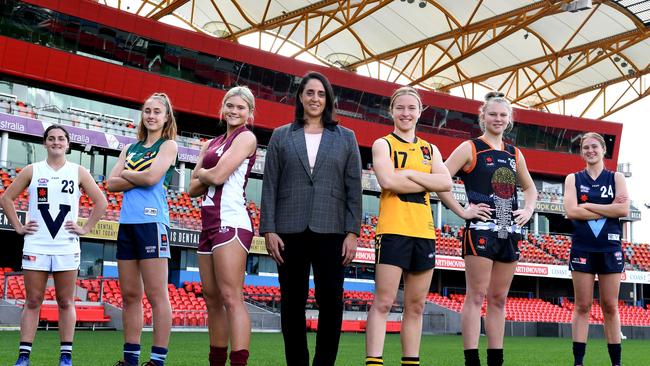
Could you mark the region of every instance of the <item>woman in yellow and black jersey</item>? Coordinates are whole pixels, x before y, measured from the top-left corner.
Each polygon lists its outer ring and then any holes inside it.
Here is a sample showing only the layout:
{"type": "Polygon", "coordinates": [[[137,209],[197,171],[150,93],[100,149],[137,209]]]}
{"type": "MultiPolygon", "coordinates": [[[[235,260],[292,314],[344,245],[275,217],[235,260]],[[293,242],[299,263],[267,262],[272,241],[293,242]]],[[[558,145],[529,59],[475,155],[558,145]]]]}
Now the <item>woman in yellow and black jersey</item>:
{"type": "Polygon", "coordinates": [[[435,231],[429,199],[429,192],[449,191],[453,185],[437,147],[415,136],[415,128],[422,111],[421,99],[415,88],[403,87],[395,91],[391,99],[390,110],[395,126],[393,133],[375,141],[372,148],[374,170],[382,190],[380,199],[379,220],[377,228],[375,284],[375,298],[368,315],[366,334],[366,365],[384,365],[382,356],[387,316],[394,302],[402,274],[404,277],[404,310],[401,330],[402,365],[419,365],[419,352],[422,322],[422,313],[432,277],[435,260],[435,231]]]}

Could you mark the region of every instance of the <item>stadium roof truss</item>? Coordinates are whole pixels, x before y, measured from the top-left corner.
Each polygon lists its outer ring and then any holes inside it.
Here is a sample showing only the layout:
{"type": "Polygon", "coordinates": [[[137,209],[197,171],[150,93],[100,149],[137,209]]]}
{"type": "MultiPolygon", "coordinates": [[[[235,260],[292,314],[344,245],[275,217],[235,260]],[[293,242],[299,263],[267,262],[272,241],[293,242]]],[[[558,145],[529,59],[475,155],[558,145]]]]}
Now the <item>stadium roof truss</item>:
{"type": "Polygon", "coordinates": [[[565,102],[579,95],[588,95],[582,116],[604,118],[650,94],[650,87],[643,76],[650,74],[650,0],[591,0],[591,7],[578,11],[567,11],[577,1],[563,0],[531,1],[527,0],[393,0],[139,0],[100,0],[100,2],[148,17],[236,42],[257,37],[258,48],[294,57],[309,54],[324,64],[349,70],[380,79],[446,92],[456,88],[467,97],[474,97],[474,84],[504,91],[513,102],[536,109],[558,108],[555,112],[563,113],[565,102]]]}

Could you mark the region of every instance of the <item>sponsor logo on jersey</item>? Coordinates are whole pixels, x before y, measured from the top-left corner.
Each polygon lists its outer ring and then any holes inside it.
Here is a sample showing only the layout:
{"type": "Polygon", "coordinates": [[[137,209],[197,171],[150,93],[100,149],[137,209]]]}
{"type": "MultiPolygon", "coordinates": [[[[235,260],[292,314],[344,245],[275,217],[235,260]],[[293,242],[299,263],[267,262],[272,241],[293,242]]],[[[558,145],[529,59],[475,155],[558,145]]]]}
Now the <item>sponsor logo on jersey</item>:
{"type": "Polygon", "coordinates": [[[590,187],[586,186],[585,186],[581,184],[580,187],[580,192],[583,193],[589,193],[590,191],[590,187]]]}
{"type": "Polygon", "coordinates": [[[587,262],[587,258],[579,257],[576,257],[572,258],[571,262],[577,264],[586,264],[587,262]]]}
{"type": "Polygon", "coordinates": [[[486,156],[484,160],[486,166],[494,166],[494,159],[490,156],[486,156]]]}
{"type": "MultiPolygon", "coordinates": [[[[608,240],[619,241],[620,239],[620,235],[618,234],[608,233],[608,240]]],[[[618,253],[620,253],[619,251],[618,253]]]]}
{"type": "Polygon", "coordinates": [[[430,160],[432,159],[431,154],[431,152],[428,146],[421,146],[420,148],[422,152],[423,156],[425,160],[430,160]]]}
{"type": "Polygon", "coordinates": [[[49,181],[47,178],[40,178],[38,181],[38,185],[41,186],[46,186],[49,181]]]}
{"type": "Polygon", "coordinates": [[[157,216],[157,208],[151,208],[145,207],[144,210],[144,215],[151,216],[157,216]]]}
{"type": "Polygon", "coordinates": [[[41,203],[45,203],[48,202],[48,188],[46,187],[41,187],[37,189],[37,202],[41,203]]]}

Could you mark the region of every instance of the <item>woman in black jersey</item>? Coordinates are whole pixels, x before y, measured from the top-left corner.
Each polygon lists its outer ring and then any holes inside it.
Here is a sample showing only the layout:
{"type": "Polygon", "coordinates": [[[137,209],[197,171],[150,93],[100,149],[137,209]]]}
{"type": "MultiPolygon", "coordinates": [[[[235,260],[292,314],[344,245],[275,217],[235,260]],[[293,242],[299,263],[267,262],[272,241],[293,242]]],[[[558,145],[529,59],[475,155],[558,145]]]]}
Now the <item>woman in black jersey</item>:
{"type": "Polygon", "coordinates": [[[586,162],[586,168],[582,171],[566,176],[564,191],[564,205],[567,217],[572,220],[574,227],[569,264],[572,275],[575,298],[572,326],[574,365],[582,365],[585,352],[589,323],[589,316],[593,299],[594,280],[597,273],[599,282],[600,302],[604,319],[604,328],[611,364],[617,366],[621,364],[621,344],[618,302],[621,273],[624,269],[624,260],[621,243],[621,225],[618,219],[629,214],[628,194],[623,174],[605,169],[603,158],[606,152],[605,141],[600,134],[590,132],[583,135],[581,139],[581,155],[586,162]]]}
{"type": "Polygon", "coordinates": [[[464,182],[469,203],[465,209],[455,200],[450,192],[438,192],[440,199],[457,215],[466,220],[466,227],[463,240],[463,256],[465,261],[466,295],[461,316],[461,324],[465,354],[465,365],[472,366],[480,365],[478,349],[481,309],[484,299],[487,298],[487,312],[485,325],[488,341],[488,366],[503,364],[503,341],[505,318],[505,305],[509,289],[519,257],[518,242],[521,238],[522,226],[526,224],[533,213],[537,192],[521,151],[515,147],[503,142],[503,135],[512,128],[512,108],[502,93],[493,92],[486,94],[485,101],[479,111],[479,123],[484,134],[478,138],[464,142],[455,149],[445,163],[451,175],[459,175],[464,182]],[[524,194],[525,207],[518,209],[516,187],[519,182],[524,194]]]}

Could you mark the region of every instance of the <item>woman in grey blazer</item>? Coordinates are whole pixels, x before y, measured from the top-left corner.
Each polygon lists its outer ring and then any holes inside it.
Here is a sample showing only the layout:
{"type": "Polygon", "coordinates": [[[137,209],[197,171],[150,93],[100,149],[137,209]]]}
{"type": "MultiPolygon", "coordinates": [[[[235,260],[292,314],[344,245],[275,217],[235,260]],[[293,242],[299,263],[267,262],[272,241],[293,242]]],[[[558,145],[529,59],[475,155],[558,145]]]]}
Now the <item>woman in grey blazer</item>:
{"type": "Polygon", "coordinates": [[[319,308],[319,322],[313,366],[335,365],[342,321],[344,268],[354,259],[361,220],[361,161],[358,145],[353,131],[338,125],[335,119],[333,90],[329,82],[321,73],[311,72],[304,76],[297,90],[295,121],[274,130],[267,149],[263,180],[260,232],[264,234],[268,252],[277,263],[281,290],[281,323],[285,346],[285,357],[288,366],[309,366],[309,355],[305,330],[305,307],[309,290],[310,267],[313,267],[316,301],[319,308]]]}

